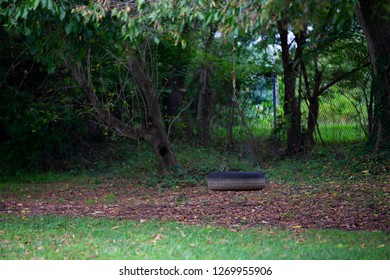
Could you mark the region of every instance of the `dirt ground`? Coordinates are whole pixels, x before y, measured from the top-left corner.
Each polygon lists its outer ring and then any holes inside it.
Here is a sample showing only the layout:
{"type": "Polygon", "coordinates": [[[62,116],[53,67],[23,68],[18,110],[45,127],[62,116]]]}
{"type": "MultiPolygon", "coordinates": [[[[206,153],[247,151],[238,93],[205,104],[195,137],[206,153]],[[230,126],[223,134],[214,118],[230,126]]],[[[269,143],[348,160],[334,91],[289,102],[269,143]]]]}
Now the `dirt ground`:
{"type": "Polygon", "coordinates": [[[329,185],[327,189],[308,186],[287,186],[270,182],[262,191],[244,192],[216,192],[208,190],[207,186],[193,185],[169,188],[163,186],[145,187],[134,185],[125,180],[118,180],[112,183],[106,183],[90,186],[80,186],[63,183],[32,185],[21,190],[18,194],[14,193],[2,194],[0,198],[1,205],[0,212],[4,214],[33,215],[59,215],[103,217],[134,220],[142,222],[153,219],[182,222],[189,224],[216,225],[242,228],[259,226],[298,229],[303,228],[334,228],[348,230],[375,230],[390,231],[389,196],[389,185],[352,184],[347,187],[334,184],[329,185]]]}

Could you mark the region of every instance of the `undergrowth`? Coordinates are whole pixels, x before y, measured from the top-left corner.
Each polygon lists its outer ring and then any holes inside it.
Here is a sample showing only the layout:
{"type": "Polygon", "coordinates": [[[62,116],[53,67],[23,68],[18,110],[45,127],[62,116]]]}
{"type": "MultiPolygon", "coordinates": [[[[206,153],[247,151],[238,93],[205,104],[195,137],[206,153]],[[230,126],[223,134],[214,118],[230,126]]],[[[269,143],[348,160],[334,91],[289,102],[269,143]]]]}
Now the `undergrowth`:
{"type": "Polygon", "coordinates": [[[313,184],[320,185],[328,183],[349,183],[367,181],[389,183],[390,165],[389,157],[382,153],[373,154],[366,151],[363,146],[356,144],[345,145],[341,151],[331,147],[318,147],[313,151],[298,158],[270,159],[266,160],[254,159],[248,160],[239,152],[233,152],[229,155],[219,147],[189,146],[179,143],[173,145],[178,164],[175,168],[176,174],[164,178],[161,174],[159,162],[151,147],[146,144],[135,145],[127,141],[118,141],[98,153],[94,161],[85,166],[80,165],[71,170],[60,172],[30,173],[20,172],[12,176],[0,176],[0,190],[11,190],[21,184],[38,184],[56,182],[65,182],[77,184],[94,186],[120,178],[144,187],[160,185],[165,188],[188,186],[200,184],[205,184],[205,177],[211,172],[220,171],[220,169],[242,171],[264,171],[268,180],[289,185],[313,184]]]}
{"type": "Polygon", "coordinates": [[[328,183],[346,183],[350,184],[362,182],[380,182],[384,184],[390,182],[389,173],[390,175],[390,159],[383,153],[372,154],[366,150],[363,146],[356,144],[352,144],[337,151],[330,147],[326,148],[322,147],[298,159],[287,158],[283,160],[275,161],[267,163],[267,173],[272,180],[286,184],[317,184],[322,185],[328,183]]]}

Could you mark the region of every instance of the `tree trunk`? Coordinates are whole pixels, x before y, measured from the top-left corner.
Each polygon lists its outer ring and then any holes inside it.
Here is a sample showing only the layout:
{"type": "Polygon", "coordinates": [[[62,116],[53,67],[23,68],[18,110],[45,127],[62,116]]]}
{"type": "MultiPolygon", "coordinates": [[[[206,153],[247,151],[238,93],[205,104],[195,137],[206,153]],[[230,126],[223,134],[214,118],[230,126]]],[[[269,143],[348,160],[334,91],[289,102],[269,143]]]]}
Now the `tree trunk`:
{"type": "Polygon", "coordinates": [[[202,143],[206,143],[209,139],[211,130],[214,102],[215,92],[211,89],[210,82],[210,70],[211,66],[200,69],[199,73],[200,89],[198,97],[197,116],[197,124],[199,133],[198,137],[202,143]]]}
{"type": "Polygon", "coordinates": [[[153,87],[151,81],[138,62],[135,56],[132,56],[128,63],[130,73],[138,86],[145,101],[147,109],[147,126],[142,133],[142,138],[151,143],[160,160],[163,169],[164,175],[169,175],[172,171],[173,166],[176,165],[176,160],[168,138],[166,133],[164,121],[159,102],[157,97],[154,93],[153,87]]]}
{"type": "MultiPolygon", "coordinates": [[[[210,137],[210,135],[214,110],[214,103],[215,93],[212,89],[211,84],[211,77],[212,65],[208,60],[199,70],[199,78],[200,88],[198,96],[197,113],[197,117],[198,137],[202,143],[207,143],[210,137]]],[[[215,26],[211,26],[209,35],[205,41],[203,42],[206,56],[210,54],[212,45],[214,40],[214,36],[216,31],[217,30],[215,26]]]]}
{"type": "Polygon", "coordinates": [[[147,114],[147,124],[142,128],[137,129],[119,119],[108,110],[104,106],[96,94],[96,91],[91,81],[91,77],[88,70],[90,67],[88,57],[86,66],[81,66],[73,62],[73,58],[66,58],[65,63],[77,82],[86,93],[91,104],[100,120],[106,125],[115,131],[118,135],[135,140],[145,140],[151,144],[160,160],[164,175],[168,175],[172,173],[172,169],[176,163],[174,155],[167,137],[159,103],[157,98],[154,94],[152,84],[146,74],[138,63],[135,57],[132,57],[128,63],[130,73],[136,82],[140,90],[145,103],[147,114]]]}
{"type": "Polygon", "coordinates": [[[360,0],[359,5],[356,9],[356,13],[368,43],[369,51],[373,73],[373,80],[374,114],[373,129],[371,133],[370,138],[374,145],[376,151],[383,150],[390,152],[390,22],[388,8],[388,0],[360,0]]]}
{"type": "Polygon", "coordinates": [[[314,138],[314,134],[316,127],[318,123],[319,110],[320,106],[319,102],[319,98],[322,92],[320,86],[322,82],[322,73],[319,68],[318,61],[318,56],[316,53],[313,60],[314,70],[314,83],[311,88],[310,84],[305,62],[303,59],[300,63],[301,69],[301,75],[303,76],[305,87],[305,99],[307,100],[309,108],[308,109],[307,133],[306,138],[306,145],[313,145],[315,142],[314,138]]]}
{"type": "Polygon", "coordinates": [[[309,107],[308,120],[307,137],[310,144],[314,144],[315,142],[314,137],[314,133],[317,125],[319,113],[319,100],[318,96],[313,96],[313,97],[309,99],[309,107]]]}
{"type": "Polygon", "coordinates": [[[294,59],[291,57],[290,50],[290,46],[288,42],[288,34],[287,21],[278,21],[278,27],[281,43],[283,67],[283,78],[285,90],[285,95],[283,107],[284,109],[284,114],[287,125],[287,148],[286,153],[289,155],[297,154],[301,152],[301,116],[299,100],[296,95],[296,80],[298,71],[298,64],[302,57],[302,50],[304,38],[301,31],[300,36],[296,36],[297,47],[294,59]]]}
{"type": "Polygon", "coordinates": [[[373,111],[374,103],[373,105],[374,99],[374,95],[373,97],[374,89],[373,83],[371,80],[371,84],[369,96],[366,100],[367,113],[368,123],[368,134],[369,136],[372,135],[373,129],[373,111]]]}

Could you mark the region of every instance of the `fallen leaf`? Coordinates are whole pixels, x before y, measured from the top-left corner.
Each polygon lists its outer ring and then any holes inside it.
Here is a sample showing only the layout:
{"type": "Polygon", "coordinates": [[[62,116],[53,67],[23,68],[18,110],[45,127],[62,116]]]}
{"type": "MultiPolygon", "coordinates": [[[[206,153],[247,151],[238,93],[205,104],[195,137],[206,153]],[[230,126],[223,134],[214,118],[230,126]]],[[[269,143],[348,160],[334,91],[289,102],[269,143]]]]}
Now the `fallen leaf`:
{"type": "Polygon", "coordinates": [[[151,236],[155,238],[150,242],[154,244],[159,240],[166,238],[167,237],[159,234],[151,236]]]}

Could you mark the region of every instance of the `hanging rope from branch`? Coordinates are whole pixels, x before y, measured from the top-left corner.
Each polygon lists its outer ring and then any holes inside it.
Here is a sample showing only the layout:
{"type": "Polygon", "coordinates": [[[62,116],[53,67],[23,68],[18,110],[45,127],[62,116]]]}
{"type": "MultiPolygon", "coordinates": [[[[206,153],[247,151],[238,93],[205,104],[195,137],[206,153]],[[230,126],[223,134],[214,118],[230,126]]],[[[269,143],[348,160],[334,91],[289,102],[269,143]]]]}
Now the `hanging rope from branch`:
{"type": "MultiPolygon", "coordinates": [[[[218,191],[252,191],[259,190],[263,189],[266,185],[265,174],[262,172],[234,172],[229,171],[229,162],[230,152],[227,157],[227,162],[222,161],[221,166],[221,172],[214,172],[209,174],[207,178],[207,182],[209,190],[218,191]]],[[[233,55],[232,76],[232,83],[233,93],[231,107],[231,119],[230,130],[231,134],[233,129],[234,109],[235,105],[236,105],[241,118],[242,123],[246,130],[250,138],[253,150],[254,139],[252,134],[247,125],[245,121],[243,112],[240,109],[236,92],[235,58],[235,53],[236,51],[233,37],[233,47],[232,51],[233,55]]],[[[229,134],[229,127],[228,132],[229,134]]]]}
{"type": "Polygon", "coordinates": [[[232,86],[233,92],[232,101],[235,103],[239,102],[238,101],[236,94],[236,82],[235,65],[235,55],[236,51],[234,38],[233,36],[232,57],[232,86]]]}

